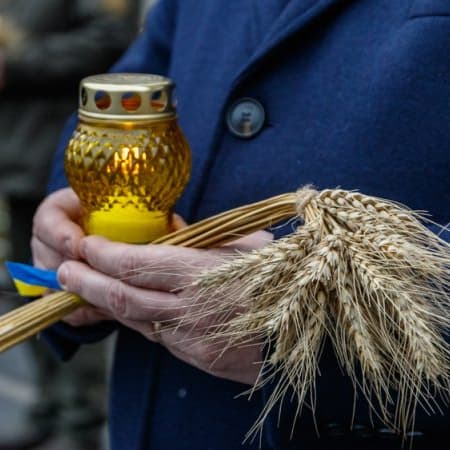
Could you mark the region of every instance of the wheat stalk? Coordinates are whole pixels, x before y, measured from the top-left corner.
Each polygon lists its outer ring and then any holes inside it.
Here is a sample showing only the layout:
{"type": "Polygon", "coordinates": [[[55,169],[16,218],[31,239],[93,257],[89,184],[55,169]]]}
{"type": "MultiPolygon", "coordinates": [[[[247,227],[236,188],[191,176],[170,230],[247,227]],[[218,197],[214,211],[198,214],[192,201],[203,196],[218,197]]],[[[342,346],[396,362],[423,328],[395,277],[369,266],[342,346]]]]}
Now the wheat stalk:
{"type": "Polygon", "coordinates": [[[227,322],[210,328],[209,333],[217,340],[223,339],[227,348],[238,345],[245,337],[264,338],[272,350],[263,363],[264,378],[258,381],[257,388],[274,379],[278,382],[250,434],[259,431],[271,408],[281,401],[291,388],[296,393],[299,413],[310,392],[310,405],[314,405],[314,391],[318,357],[324,335],[330,338],[340,365],[366,397],[370,407],[387,426],[404,433],[412,428],[417,403],[432,413],[437,407],[437,393],[445,397],[449,394],[450,359],[449,347],[443,336],[449,328],[450,246],[427,229],[422,222],[427,220],[425,216],[393,202],[342,190],[326,190],[319,193],[299,191],[298,214],[306,223],[294,233],[261,249],[237,257],[199,275],[194,282],[200,297],[209,299],[198,312],[196,318],[221,311],[227,322]],[[241,313],[234,315],[230,312],[238,305],[241,313]],[[220,291],[220,305],[217,295],[220,291]]]}
{"type": "MultiPolygon", "coordinates": [[[[246,205],[204,220],[153,241],[154,244],[177,245],[204,248],[223,245],[242,236],[272,225],[278,222],[295,216],[297,197],[295,193],[287,193],[249,205],[246,205]]],[[[5,351],[62,319],[65,316],[86,303],[76,295],[65,292],[57,292],[18,308],[0,317],[0,352],[5,351]]]]}
{"type": "MultiPolygon", "coordinates": [[[[306,400],[314,410],[316,377],[323,338],[329,337],[341,366],[364,395],[373,411],[389,426],[404,433],[413,425],[417,403],[432,412],[437,408],[438,393],[445,397],[449,395],[450,351],[444,336],[450,325],[450,246],[426,228],[426,215],[390,201],[343,190],[327,190],[317,192],[307,186],[296,193],[289,193],[223,213],[173,233],[155,242],[204,248],[222,245],[246,234],[298,215],[305,222],[295,232],[260,249],[226,258],[222,264],[196,275],[190,287],[194,293],[194,305],[186,316],[181,318],[182,323],[196,325],[203,319],[208,325],[203,340],[222,341],[225,349],[263,339],[272,350],[262,363],[262,374],[254,389],[272,381],[277,384],[249,435],[260,430],[270,410],[284,398],[291,389],[295,392],[299,415],[306,400]]],[[[56,293],[0,317],[0,350],[4,350],[58,320],[84,302],[70,293],[56,293]]]]}

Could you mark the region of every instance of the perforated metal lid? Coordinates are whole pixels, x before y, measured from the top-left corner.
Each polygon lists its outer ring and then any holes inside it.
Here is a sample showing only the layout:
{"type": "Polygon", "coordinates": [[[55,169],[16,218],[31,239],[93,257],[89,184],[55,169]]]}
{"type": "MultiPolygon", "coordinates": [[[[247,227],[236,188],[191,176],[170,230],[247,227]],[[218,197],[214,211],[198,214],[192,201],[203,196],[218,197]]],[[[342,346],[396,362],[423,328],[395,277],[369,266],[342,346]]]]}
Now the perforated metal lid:
{"type": "Polygon", "coordinates": [[[148,120],[175,117],[176,113],[173,96],[174,84],[170,79],[159,75],[124,73],[104,74],[90,76],[83,79],[80,84],[79,115],[83,117],[104,120],[148,120]]]}

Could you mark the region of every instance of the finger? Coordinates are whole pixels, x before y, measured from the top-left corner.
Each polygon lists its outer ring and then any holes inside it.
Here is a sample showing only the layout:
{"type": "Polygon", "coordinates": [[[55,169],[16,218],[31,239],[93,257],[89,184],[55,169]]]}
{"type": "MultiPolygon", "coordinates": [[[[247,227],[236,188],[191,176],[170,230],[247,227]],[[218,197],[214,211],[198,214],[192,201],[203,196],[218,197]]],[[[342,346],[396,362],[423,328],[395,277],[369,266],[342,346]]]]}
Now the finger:
{"type": "Polygon", "coordinates": [[[203,354],[203,348],[198,347],[203,346],[201,337],[204,335],[193,329],[186,330],[186,327],[178,327],[178,322],[165,322],[161,323],[160,321],[154,322],[137,321],[124,319],[119,319],[122,324],[142,334],[151,341],[159,343],[169,349],[176,349],[178,358],[181,355],[186,355],[180,359],[191,364],[195,359],[199,359],[198,355],[203,354]]]}
{"type": "Polygon", "coordinates": [[[100,271],[115,278],[119,278],[129,284],[136,286],[165,291],[174,291],[186,287],[192,277],[199,269],[210,266],[215,263],[217,264],[218,256],[217,252],[164,245],[143,245],[139,246],[112,242],[98,236],[89,236],[80,241],[80,254],[91,266],[100,271]]]}
{"type": "Polygon", "coordinates": [[[33,236],[31,240],[31,246],[33,261],[34,266],[40,268],[49,269],[56,268],[62,263],[64,259],[61,254],[57,252],[53,249],[49,247],[40,240],[37,236],[33,236]]]}
{"type": "Polygon", "coordinates": [[[187,224],[181,216],[177,214],[173,214],[171,219],[170,230],[172,232],[176,231],[180,229],[186,228],[188,226],[187,224]]]}
{"type": "Polygon", "coordinates": [[[68,315],[63,318],[62,321],[72,326],[76,327],[83,326],[92,325],[101,321],[112,320],[113,316],[109,313],[96,307],[89,305],[83,305],[75,311],[68,315]]]}
{"type": "Polygon", "coordinates": [[[226,246],[242,251],[249,251],[260,248],[266,245],[272,241],[274,237],[273,233],[268,232],[264,230],[260,230],[249,235],[245,236],[230,243],[226,246]]]}
{"type": "Polygon", "coordinates": [[[78,259],[79,255],[78,250],[78,241],[85,235],[82,229],[79,225],[81,210],[79,199],[71,189],[67,188],[55,192],[44,200],[37,210],[33,220],[33,234],[49,248],[69,259],[78,259]]]}
{"type": "Polygon", "coordinates": [[[159,291],[143,289],[128,284],[97,271],[83,263],[75,261],[69,261],[62,264],[58,270],[58,279],[67,291],[77,294],[90,303],[111,313],[115,318],[120,319],[144,321],[170,321],[179,317],[186,308],[178,297],[174,294],[159,291]]]}
{"type": "Polygon", "coordinates": [[[247,384],[254,384],[260,374],[261,366],[263,345],[259,342],[250,343],[242,346],[228,346],[226,342],[209,342],[205,335],[199,330],[187,330],[182,328],[168,329],[163,326],[155,332],[155,324],[128,321],[123,324],[141,333],[149,339],[162,345],[175,357],[205,372],[215,376],[247,384]]]}
{"type": "Polygon", "coordinates": [[[164,345],[162,341],[161,334],[161,329],[159,321],[137,321],[120,318],[119,320],[123,325],[140,333],[152,342],[157,343],[164,345]]]}
{"type": "Polygon", "coordinates": [[[260,373],[262,357],[263,345],[259,342],[254,342],[243,345],[229,346],[226,342],[222,341],[214,342],[208,341],[205,335],[192,335],[192,332],[184,335],[181,330],[175,332],[162,328],[158,336],[158,341],[171,353],[176,357],[193,366],[214,376],[239,382],[252,385],[256,382],[260,373]]]}

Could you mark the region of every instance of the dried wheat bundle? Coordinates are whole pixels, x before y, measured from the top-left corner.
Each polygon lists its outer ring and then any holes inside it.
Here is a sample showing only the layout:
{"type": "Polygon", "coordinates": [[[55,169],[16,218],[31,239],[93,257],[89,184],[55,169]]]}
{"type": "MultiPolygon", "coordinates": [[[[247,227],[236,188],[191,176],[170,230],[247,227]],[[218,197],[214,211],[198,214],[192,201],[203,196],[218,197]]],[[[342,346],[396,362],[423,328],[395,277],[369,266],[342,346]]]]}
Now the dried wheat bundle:
{"type": "MultiPolygon", "coordinates": [[[[220,265],[195,276],[193,283],[198,299],[211,298],[182,320],[193,324],[210,316],[222,319],[206,321],[217,324],[208,329],[204,339],[224,340],[227,347],[262,341],[269,343],[273,350],[262,366],[263,376],[255,388],[276,378],[278,384],[253,430],[257,430],[273,406],[293,387],[300,410],[306,399],[314,407],[314,388],[321,348],[325,337],[330,338],[341,366],[367,398],[370,405],[385,423],[399,431],[406,431],[412,424],[417,403],[433,412],[439,393],[445,398],[449,394],[450,350],[444,338],[450,324],[450,245],[426,228],[427,219],[421,214],[389,201],[342,190],[326,190],[319,192],[305,187],[296,193],[288,193],[223,213],[173,233],[154,242],[203,248],[222,245],[246,234],[297,215],[305,221],[294,233],[253,252],[239,254],[220,265]]],[[[68,293],[55,293],[0,317],[0,352],[47,327],[84,303],[78,296],[68,293]]]]}
{"type": "Polygon", "coordinates": [[[276,379],[277,385],[251,433],[259,429],[272,407],[292,389],[296,395],[300,413],[302,405],[308,400],[314,409],[314,388],[321,348],[325,337],[330,338],[340,365],[367,399],[371,408],[387,425],[402,433],[412,427],[417,403],[431,412],[437,407],[437,393],[446,398],[449,392],[450,350],[444,338],[450,323],[450,246],[422,224],[425,219],[421,214],[389,201],[343,190],[326,190],[319,192],[306,188],[297,192],[297,210],[304,223],[294,233],[250,253],[240,255],[200,274],[193,283],[200,299],[211,298],[200,306],[196,314],[184,318],[185,322],[196,322],[209,316],[221,317],[221,323],[207,328],[208,339],[223,340],[228,348],[262,340],[269,344],[273,350],[263,363],[263,376],[255,388],[276,379]]]}

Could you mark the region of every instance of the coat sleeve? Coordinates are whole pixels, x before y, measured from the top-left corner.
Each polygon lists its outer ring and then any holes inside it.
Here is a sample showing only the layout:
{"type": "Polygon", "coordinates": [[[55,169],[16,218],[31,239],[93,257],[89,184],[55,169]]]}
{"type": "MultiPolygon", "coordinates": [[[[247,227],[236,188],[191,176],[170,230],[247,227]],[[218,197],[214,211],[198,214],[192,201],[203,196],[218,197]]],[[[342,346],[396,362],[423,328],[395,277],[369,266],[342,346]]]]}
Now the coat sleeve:
{"type": "MultiPolygon", "coordinates": [[[[173,23],[174,11],[170,1],[165,0],[157,3],[148,15],[144,29],[122,58],[112,67],[111,72],[125,72],[167,74],[170,62],[170,52],[171,38],[173,31],[173,23]]],[[[98,341],[114,331],[117,325],[113,322],[106,322],[98,325],[74,328],[61,322],[46,330],[43,335],[54,351],[63,359],[67,359],[75,353],[80,344],[98,341]]],[[[55,154],[48,189],[49,193],[68,185],[63,166],[64,152],[69,139],[77,124],[77,118],[74,113],[66,124],[55,154]]]]}

